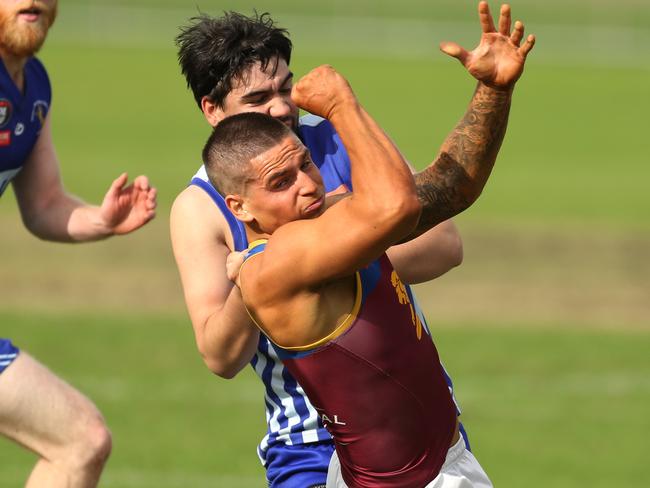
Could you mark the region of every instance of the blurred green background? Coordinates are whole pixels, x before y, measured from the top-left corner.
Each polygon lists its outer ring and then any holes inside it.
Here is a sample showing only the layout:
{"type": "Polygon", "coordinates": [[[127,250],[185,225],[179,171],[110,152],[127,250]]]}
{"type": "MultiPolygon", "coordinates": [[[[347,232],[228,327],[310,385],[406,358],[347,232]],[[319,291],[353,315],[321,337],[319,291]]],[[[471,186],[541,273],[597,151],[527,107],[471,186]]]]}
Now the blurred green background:
{"type": "MultiPolygon", "coordinates": [[[[168,216],[170,205],[199,165],[200,149],[210,131],[178,71],[173,40],[179,26],[199,11],[215,14],[227,9],[269,11],[280,25],[289,28],[295,47],[291,68],[298,77],[322,62],[331,64],[348,77],[360,98],[417,167],[425,166],[465,109],[475,84],[460,65],[436,49],[441,40],[454,40],[471,49],[480,35],[474,0],[380,0],[312,2],[281,1],[71,0],[60,2],[60,15],[41,54],[54,84],[53,131],[67,189],[91,202],[99,202],[112,179],[122,171],[148,175],[159,190],[158,219],[133,236],[82,246],[41,243],[23,228],[10,190],[0,202],[1,248],[4,257],[0,282],[0,335],[10,337],[94,400],[113,431],[115,448],[100,485],[111,487],[265,487],[254,447],[264,433],[263,390],[248,369],[231,382],[216,378],[203,366],[195,348],[169,243],[168,216]]],[[[647,486],[650,482],[647,460],[650,396],[650,226],[648,110],[650,106],[650,4],[644,0],[514,0],[513,13],[539,39],[515,92],[508,133],[492,178],[477,204],[456,219],[464,240],[464,265],[418,290],[445,363],[454,378],[475,453],[498,487],[572,487],[647,486]]],[[[22,487],[35,457],[0,438],[0,485],[22,487]]]]}

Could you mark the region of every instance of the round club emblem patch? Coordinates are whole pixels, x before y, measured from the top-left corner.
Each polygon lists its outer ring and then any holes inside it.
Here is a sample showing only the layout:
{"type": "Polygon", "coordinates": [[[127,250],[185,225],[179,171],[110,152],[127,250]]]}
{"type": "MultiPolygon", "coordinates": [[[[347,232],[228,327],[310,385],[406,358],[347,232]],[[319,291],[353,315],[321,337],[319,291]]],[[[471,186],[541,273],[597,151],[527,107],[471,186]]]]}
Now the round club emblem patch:
{"type": "Polygon", "coordinates": [[[0,99],[0,128],[5,127],[11,119],[12,111],[12,107],[11,102],[7,99],[0,99]]]}

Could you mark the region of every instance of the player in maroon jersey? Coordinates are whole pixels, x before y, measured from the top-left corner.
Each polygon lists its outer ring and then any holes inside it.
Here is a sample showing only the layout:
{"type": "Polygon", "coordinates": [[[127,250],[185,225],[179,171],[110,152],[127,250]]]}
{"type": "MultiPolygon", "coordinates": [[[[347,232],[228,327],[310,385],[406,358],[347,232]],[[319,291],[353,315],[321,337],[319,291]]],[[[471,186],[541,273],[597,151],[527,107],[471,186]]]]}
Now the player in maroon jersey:
{"type": "MultiPolygon", "coordinates": [[[[303,144],[286,126],[263,114],[241,114],[221,121],[204,147],[204,160],[211,182],[223,195],[230,211],[246,225],[247,238],[252,244],[239,273],[234,272],[250,315],[276,346],[279,355],[302,386],[332,434],[337,448],[327,486],[373,487],[450,486],[462,479],[477,487],[492,486],[475,459],[460,444],[455,410],[431,339],[398,276],[383,253],[392,244],[415,235],[469,207],[479,195],[491,171],[502,134],[488,134],[480,146],[494,156],[479,165],[443,152],[429,168],[414,177],[396,147],[361,107],[346,81],[330,67],[319,67],[294,86],[293,99],[303,109],[331,120],[351,156],[354,194],[330,206],[326,200],[321,178],[303,144]]],[[[522,46],[523,27],[520,23],[501,47],[507,54],[487,70],[477,67],[493,85],[479,84],[479,94],[509,106],[513,84],[518,78],[535,38],[529,37],[522,46]]],[[[446,47],[465,63],[473,57],[456,45],[446,47]]],[[[463,120],[485,117],[480,105],[463,120]]],[[[500,22],[500,34],[509,29],[509,18],[500,22]]]]}

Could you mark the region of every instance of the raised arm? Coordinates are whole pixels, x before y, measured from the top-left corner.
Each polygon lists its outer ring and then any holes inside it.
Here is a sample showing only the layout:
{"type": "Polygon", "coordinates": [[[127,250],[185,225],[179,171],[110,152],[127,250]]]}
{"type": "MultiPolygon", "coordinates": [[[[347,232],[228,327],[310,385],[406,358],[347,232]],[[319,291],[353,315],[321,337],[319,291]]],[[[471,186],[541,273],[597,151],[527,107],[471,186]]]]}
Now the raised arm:
{"type": "Polygon", "coordinates": [[[45,240],[68,242],[76,242],[98,240],[114,235],[129,233],[144,225],[155,216],[156,198],[156,189],[151,187],[146,177],[142,176],[137,177],[132,184],[125,187],[127,180],[127,174],[120,175],[111,185],[105,196],[101,206],[88,205],[77,198],[67,193],[63,187],[51,133],[50,115],[48,115],[36,144],[22,170],[12,182],[24,224],[36,236],[45,240]]]}
{"type": "Polygon", "coordinates": [[[346,80],[330,67],[324,66],[312,71],[295,85],[293,95],[295,102],[303,109],[329,119],[341,137],[350,157],[354,193],[329,209],[318,218],[292,222],[281,227],[272,235],[265,252],[256,268],[262,273],[271,273],[262,277],[260,283],[270,283],[273,276],[282,277],[281,282],[273,293],[293,293],[345,275],[350,275],[379,256],[392,244],[411,231],[417,220],[420,210],[410,169],[393,143],[360,105],[346,80]],[[292,269],[289,277],[286,269],[292,269]]]}
{"type": "Polygon", "coordinates": [[[523,72],[526,57],[534,45],[535,39],[531,34],[521,43],[524,36],[524,24],[516,21],[512,33],[510,7],[502,5],[497,32],[486,2],[479,2],[479,17],[483,33],[479,45],[470,53],[455,43],[447,42],[441,44],[442,51],[458,59],[479,82],[466,113],[444,142],[434,162],[423,171],[415,175],[418,194],[422,207],[422,214],[415,235],[423,232],[469,207],[479,196],[492,169],[505,134],[514,85],[523,72]]]}

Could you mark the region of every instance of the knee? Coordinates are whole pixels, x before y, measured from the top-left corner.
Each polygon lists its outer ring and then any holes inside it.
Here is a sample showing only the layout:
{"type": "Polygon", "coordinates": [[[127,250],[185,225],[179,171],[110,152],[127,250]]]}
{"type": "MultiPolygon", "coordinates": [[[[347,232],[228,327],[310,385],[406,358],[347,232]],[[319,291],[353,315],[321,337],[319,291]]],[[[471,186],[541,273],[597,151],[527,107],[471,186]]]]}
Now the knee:
{"type": "Polygon", "coordinates": [[[75,449],[74,459],[85,469],[101,469],[107,461],[112,449],[112,437],[109,430],[101,416],[97,416],[85,424],[80,434],[79,438],[75,444],[75,449]]]}
{"type": "Polygon", "coordinates": [[[102,465],[107,461],[112,449],[112,436],[108,428],[102,419],[98,419],[94,424],[89,427],[86,435],[87,439],[87,445],[92,455],[92,461],[94,464],[98,463],[102,465]]]}

